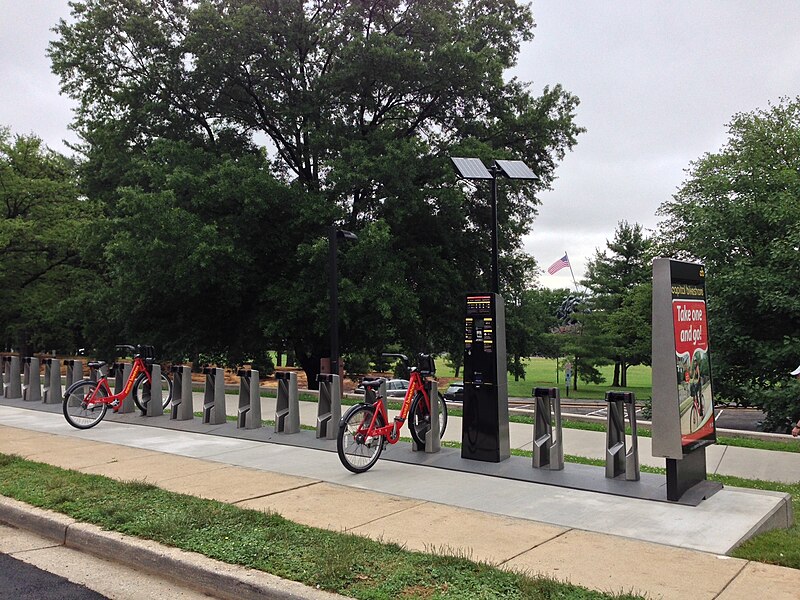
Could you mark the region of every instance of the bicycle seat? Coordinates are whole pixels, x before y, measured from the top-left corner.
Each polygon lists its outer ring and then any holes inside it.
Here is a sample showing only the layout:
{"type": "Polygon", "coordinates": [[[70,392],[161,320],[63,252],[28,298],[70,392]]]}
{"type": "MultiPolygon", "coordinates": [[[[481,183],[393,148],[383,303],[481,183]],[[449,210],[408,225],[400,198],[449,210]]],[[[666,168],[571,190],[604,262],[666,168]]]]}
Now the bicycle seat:
{"type": "Polygon", "coordinates": [[[103,367],[107,364],[106,361],[94,361],[88,363],[88,367],[90,368],[99,369],[103,367]]]}
{"type": "Polygon", "coordinates": [[[370,380],[365,379],[361,381],[361,385],[366,389],[377,390],[382,384],[386,382],[386,378],[378,378],[376,379],[368,379],[370,380]]]}

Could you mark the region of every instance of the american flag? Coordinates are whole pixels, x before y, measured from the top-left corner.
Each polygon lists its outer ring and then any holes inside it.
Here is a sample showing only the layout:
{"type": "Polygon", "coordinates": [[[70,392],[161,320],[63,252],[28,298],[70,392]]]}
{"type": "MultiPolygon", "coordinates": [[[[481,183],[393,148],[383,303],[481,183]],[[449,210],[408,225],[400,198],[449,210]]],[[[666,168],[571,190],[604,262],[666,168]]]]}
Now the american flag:
{"type": "Polygon", "coordinates": [[[562,269],[570,266],[569,260],[566,252],[563,257],[554,262],[547,270],[548,273],[552,275],[562,269]]]}

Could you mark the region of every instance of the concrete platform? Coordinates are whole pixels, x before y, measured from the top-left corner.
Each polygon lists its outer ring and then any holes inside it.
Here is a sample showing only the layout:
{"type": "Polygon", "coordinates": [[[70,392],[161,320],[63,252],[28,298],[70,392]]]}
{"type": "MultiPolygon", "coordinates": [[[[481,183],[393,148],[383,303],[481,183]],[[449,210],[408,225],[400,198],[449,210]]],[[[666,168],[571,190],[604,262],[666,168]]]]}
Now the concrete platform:
{"type": "Polygon", "coordinates": [[[743,600],[753,598],[796,600],[800,582],[800,571],[732,558],[719,554],[735,535],[732,531],[754,526],[752,511],[749,501],[769,502],[770,496],[727,488],[696,508],[561,488],[381,460],[367,475],[353,475],[342,468],[333,452],[105,421],[91,431],[78,431],[68,426],[61,415],[0,406],[0,451],[26,454],[43,462],[62,462],[69,453],[84,472],[102,470],[120,481],[136,477],[175,491],[211,497],[243,507],[273,511],[305,524],[397,542],[410,549],[464,556],[503,568],[542,574],[602,591],[642,593],[653,599],[743,600]],[[153,471],[143,474],[138,463],[145,456],[153,471]]]}
{"type": "MultiPolygon", "coordinates": [[[[356,476],[341,467],[332,441],[314,439],[312,431],[289,435],[274,434],[270,429],[237,430],[232,422],[217,426],[202,425],[198,419],[188,422],[170,421],[168,416],[146,418],[135,415],[116,415],[92,429],[83,431],[70,427],[58,412],[0,405],[0,424],[30,431],[56,434],[67,445],[76,439],[125,446],[139,452],[125,470],[128,479],[143,479],[182,492],[179,483],[197,481],[194,491],[215,489],[213,484],[200,485],[197,476],[212,481],[228,465],[304,479],[279,482],[258,490],[253,483],[248,490],[229,499],[235,502],[251,502],[253,507],[264,508],[269,504],[254,500],[319,482],[408,499],[413,503],[401,505],[404,511],[422,501],[565,528],[582,530],[724,555],[755,533],[776,527],[788,527],[793,520],[788,495],[728,487],[695,507],[618,495],[541,484],[518,477],[507,477],[509,471],[551,477],[559,473],[531,469],[529,459],[514,457],[498,465],[463,460],[450,448],[435,456],[411,452],[408,444],[390,447],[384,456],[402,460],[381,460],[370,472],[356,476]],[[143,451],[166,453],[185,458],[172,462],[169,472],[159,466],[159,458],[143,451]],[[459,470],[440,467],[447,463],[464,463],[459,470]],[[216,463],[220,470],[207,466],[216,463]]],[[[47,462],[48,451],[18,432],[0,443],[0,451],[17,453],[47,462]]],[[[114,463],[81,465],[80,470],[112,475],[120,472],[120,460],[114,463]]],[[[568,464],[560,476],[570,478],[587,469],[594,470],[602,479],[602,468],[568,464]]],[[[316,510],[327,528],[333,521],[324,515],[330,504],[320,499],[316,510]]],[[[288,510],[288,503],[274,508],[288,510]]],[[[100,459],[100,454],[92,451],[90,455],[100,459]]],[[[60,450],[51,455],[68,454],[60,450]]],[[[365,502],[357,503],[365,511],[365,502]]]]}

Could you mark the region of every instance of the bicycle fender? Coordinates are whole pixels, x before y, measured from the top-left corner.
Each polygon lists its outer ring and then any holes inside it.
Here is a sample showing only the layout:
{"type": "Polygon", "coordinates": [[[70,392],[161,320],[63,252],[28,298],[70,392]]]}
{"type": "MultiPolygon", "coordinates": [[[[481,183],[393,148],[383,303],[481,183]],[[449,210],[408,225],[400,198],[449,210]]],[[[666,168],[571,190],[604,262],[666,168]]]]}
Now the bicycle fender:
{"type": "Polygon", "coordinates": [[[67,398],[72,392],[74,389],[88,381],[92,381],[88,379],[84,379],[75,382],[70,385],[65,391],[63,395],[63,398],[67,398]]]}
{"type": "Polygon", "coordinates": [[[365,403],[358,403],[358,404],[351,406],[345,413],[342,417],[340,421],[340,426],[344,426],[349,418],[356,410],[369,406],[371,406],[365,403]]]}

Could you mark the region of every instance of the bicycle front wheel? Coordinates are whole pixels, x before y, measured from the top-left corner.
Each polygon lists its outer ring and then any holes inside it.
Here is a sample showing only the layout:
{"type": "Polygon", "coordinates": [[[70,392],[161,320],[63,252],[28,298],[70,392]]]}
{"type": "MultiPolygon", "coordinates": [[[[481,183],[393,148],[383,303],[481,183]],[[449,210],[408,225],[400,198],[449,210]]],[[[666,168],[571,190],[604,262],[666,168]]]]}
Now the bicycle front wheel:
{"type": "MultiPolygon", "coordinates": [[[[427,434],[431,427],[431,415],[422,393],[418,392],[415,396],[410,409],[409,414],[408,426],[413,440],[420,446],[424,446],[427,434]]],[[[447,408],[442,396],[437,392],[434,391],[439,408],[440,439],[445,433],[447,422],[447,408]]]]}
{"type": "Polygon", "coordinates": [[[699,426],[700,421],[700,417],[697,405],[693,403],[690,410],[690,431],[693,432],[697,430],[699,426]]]}
{"type": "MultiPolygon", "coordinates": [[[[142,373],[138,376],[133,385],[132,394],[135,405],[141,412],[146,412],[146,407],[143,401],[143,387],[147,381],[146,375],[142,373]]],[[[173,392],[173,386],[172,382],[166,374],[162,372],[160,378],[162,406],[165,410],[171,403],[173,392]]]]}
{"type": "Polygon", "coordinates": [[[106,413],[108,405],[103,400],[108,396],[105,388],[99,387],[99,383],[89,380],[84,380],[70,387],[65,394],[62,405],[65,418],[70,425],[79,429],[87,429],[93,427],[103,419],[106,413]]]}
{"type": "MultiPolygon", "coordinates": [[[[344,467],[355,473],[363,473],[372,467],[377,461],[382,451],[384,443],[383,436],[372,436],[368,435],[376,407],[368,405],[357,405],[350,409],[343,418],[340,424],[337,439],[337,453],[344,467]]],[[[384,419],[379,412],[375,421],[375,428],[384,427],[384,419]]]]}

